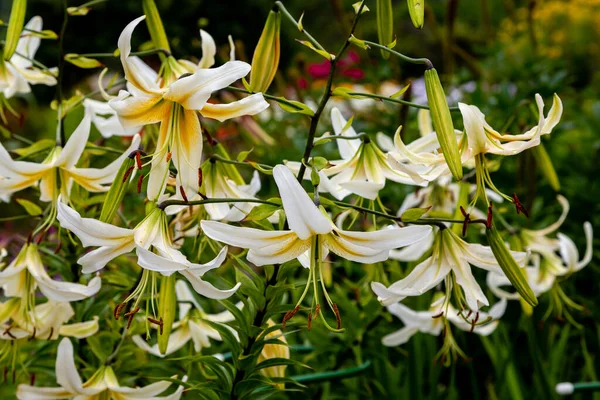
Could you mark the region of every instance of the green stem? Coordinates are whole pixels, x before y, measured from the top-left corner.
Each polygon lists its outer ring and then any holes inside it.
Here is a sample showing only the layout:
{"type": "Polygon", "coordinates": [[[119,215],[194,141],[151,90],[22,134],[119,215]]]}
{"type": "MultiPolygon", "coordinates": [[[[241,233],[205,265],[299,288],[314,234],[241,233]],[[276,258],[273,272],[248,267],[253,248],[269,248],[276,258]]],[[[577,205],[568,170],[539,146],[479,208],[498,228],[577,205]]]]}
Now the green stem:
{"type": "Polygon", "coordinates": [[[58,66],[57,89],[56,94],[58,106],[58,117],[56,137],[57,145],[62,147],[66,143],[62,112],[64,95],[62,86],[64,75],[64,67],[65,63],[64,58],[65,55],[64,50],[64,39],[68,22],[67,0],[63,0],[62,4],[64,9],[63,14],[63,21],[59,37],[59,59],[58,66]]]}
{"type": "Polygon", "coordinates": [[[434,67],[432,63],[429,59],[425,58],[417,58],[409,57],[403,54],[393,50],[387,47],[374,42],[364,40],[366,44],[388,52],[393,55],[407,62],[415,64],[421,64],[425,65],[425,69],[430,69],[434,67]]]}
{"type": "Polygon", "coordinates": [[[306,163],[310,157],[314,144],[314,139],[319,121],[322,114],[329,99],[332,95],[332,85],[337,63],[350,44],[350,40],[355,30],[363,9],[364,7],[364,0],[363,0],[356,14],[348,37],[341,47],[334,58],[330,62],[330,70],[325,88],[317,109],[312,117],[305,149],[297,177],[298,181],[302,182],[306,168],[306,163]]]}
{"type": "MultiPolygon", "coordinates": [[[[418,104],[408,101],[400,99],[396,99],[380,95],[368,93],[352,92],[347,92],[346,94],[351,96],[364,97],[376,99],[394,103],[405,105],[421,109],[429,110],[429,106],[418,104]]],[[[449,107],[449,110],[453,112],[458,112],[460,111],[458,107],[449,107]]]]}
{"type": "Polygon", "coordinates": [[[240,203],[244,202],[249,203],[255,203],[266,204],[276,206],[280,206],[280,204],[263,200],[250,198],[246,199],[232,198],[213,198],[209,199],[197,200],[192,201],[176,200],[167,200],[162,202],[158,204],[158,208],[163,209],[163,211],[166,207],[174,205],[181,205],[188,206],[208,204],[219,203],[240,203]]]}
{"type": "Polygon", "coordinates": [[[320,50],[327,52],[326,51],[321,44],[304,29],[300,29],[300,27],[298,23],[285,7],[281,1],[277,1],[275,4],[285,17],[297,27],[299,31],[303,33],[312,44],[320,50]]]}
{"type": "MultiPolygon", "coordinates": [[[[160,48],[148,50],[145,51],[135,52],[130,53],[130,56],[146,56],[156,54],[163,54],[168,56],[172,54],[168,50],[160,48]]],[[[112,53],[86,53],[82,54],[78,54],[79,56],[86,57],[98,58],[105,57],[119,57],[112,53]]]]}

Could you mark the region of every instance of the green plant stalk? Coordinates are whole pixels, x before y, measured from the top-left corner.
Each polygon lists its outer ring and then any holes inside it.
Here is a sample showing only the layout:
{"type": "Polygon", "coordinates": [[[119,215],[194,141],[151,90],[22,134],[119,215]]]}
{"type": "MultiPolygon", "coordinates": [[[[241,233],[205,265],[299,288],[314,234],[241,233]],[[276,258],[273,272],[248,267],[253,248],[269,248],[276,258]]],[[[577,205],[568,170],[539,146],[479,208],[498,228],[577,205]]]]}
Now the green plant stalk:
{"type": "Polygon", "coordinates": [[[306,168],[306,163],[310,157],[314,144],[314,139],[319,121],[327,103],[332,94],[331,88],[333,83],[333,79],[338,61],[350,44],[350,39],[353,35],[361,15],[364,7],[364,0],[357,11],[349,34],[347,39],[336,54],[335,58],[330,61],[330,69],[326,85],[318,105],[317,109],[311,119],[310,127],[304,153],[302,158],[302,162],[297,176],[298,181],[302,182],[306,168]]]}

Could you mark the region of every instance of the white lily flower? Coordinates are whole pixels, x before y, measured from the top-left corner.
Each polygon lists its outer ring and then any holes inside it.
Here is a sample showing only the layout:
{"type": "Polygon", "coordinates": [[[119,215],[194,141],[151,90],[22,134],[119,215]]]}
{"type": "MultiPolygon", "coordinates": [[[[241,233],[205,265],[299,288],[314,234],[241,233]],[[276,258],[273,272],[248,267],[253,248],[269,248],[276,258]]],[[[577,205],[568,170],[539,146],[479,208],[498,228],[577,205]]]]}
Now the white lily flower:
{"type": "MultiPolygon", "coordinates": [[[[363,140],[359,139],[352,140],[336,139],[337,144],[342,160],[329,162],[332,166],[327,167],[320,171],[321,182],[319,186],[319,191],[330,193],[339,200],[353,193],[370,200],[376,199],[380,190],[383,189],[387,180],[410,185],[416,185],[415,181],[407,174],[393,169],[390,165],[387,157],[376,144],[367,139],[363,140]]],[[[337,108],[333,108],[331,112],[331,118],[335,134],[340,136],[351,137],[358,136],[355,131],[347,122],[337,108]]],[[[291,163],[286,164],[293,169],[299,168],[299,163],[291,163]]],[[[310,171],[306,172],[304,179],[310,179],[310,171]]]]}
{"type": "Polygon", "coordinates": [[[438,336],[443,332],[445,318],[460,329],[464,331],[471,331],[482,336],[488,336],[495,330],[498,325],[500,319],[505,311],[507,302],[503,299],[491,307],[488,313],[483,312],[473,313],[468,316],[463,316],[450,304],[445,302],[445,297],[441,296],[432,303],[428,311],[415,311],[400,303],[396,303],[392,304],[387,307],[388,311],[397,317],[403,322],[405,326],[396,332],[387,335],[382,338],[382,343],[387,347],[398,346],[404,344],[415,334],[419,332],[429,334],[434,336],[438,336]],[[477,325],[478,322],[489,321],[483,324],[477,325]]]}
{"type": "Polygon", "coordinates": [[[339,229],[313,202],[288,168],[282,165],[274,167],[273,173],[281,198],[291,231],[265,231],[252,228],[237,227],[214,221],[201,221],[201,228],[212,239],[243,248],[249,248],[248,260],[259,266],[286,262],[298,257],[315,246],[319,247],[319,252],[324,260],[329,250],[343,258],[362,263],[372,263],[387,260],[390,249],[406,246],[421,239],[431,232],[430,226],[411,226],[403,228],[384,229],[372,232],[352,232],[339,229]]]}
{"type": "Polygon", "coordinates": [[[539,145],[541,136],[550,134],[553,129],[559,122],[563,111],[562,102],[556,93],[553,98],[553,104],[547,116],[544,118],[544,103],[542,97],[538,94],[535,95],[539,116],[538,124],[523,134],[517,135],[503,135],[493,129],[485,120],[485,115],[475,106],[462,103],[458,103],[463,119],[465,129],[468,139],[468,148],[471,156],[488,153],[507,156],[517,154],[529,148],[539,145]]]}
{"type": "Polygon", "coordinates": [[[0,175],[5,179],[0,179],[0,195],[8,196],[23,189],[39,184],[41,194],[40,200],[44,202],[55,201],[60,193],[67,199],[74,182],[91,192],[104,192],[108,191],[113,180],[124,160],[132,151],[137,149],[140,141],[139,135],[135,136],[127,150],[110,164],[103,168],[79,168],[75,166],[84,151],[90,132],[91,116],[86,114],[67,142],[64,147],[56,146],[41,164],[24,161],[13,161],[6,149],[0,143],[0,175]],[[57,185],[59,176],[61,184],[60,191],[57,185]]]}
{"type": "MultiPolygon", "coordinates": [[[[591,261],[593,248],[593,228],[589,222],[585,222],[583,226],[586,239],[586,249],[583,258],[579,260],[579,252],[573,241],[567,236],[561,233],[557,233],[555,238],[548,237],[561,227],[567,216],[570,208],[567,199],[560,195],[556,197],[562,208],[562,213],[558,220],[545,228],[537,230],[524,229],[520,230],[520,237],[523,247],[533,253],[533,266],[529,266],[525,269],[527,280],[532,289],[538,296],[550,290],[557,278],[579,271],[591,261]]],[[[488,284],[497,296],[518,300],[519,296],[499,288],[506,285],[506,277],[488,274],[488,284]]]]}
{"type": "Polygon", "coordinates": [[[130,252],[135,249],[138,257],[138,264],[146,270],[159,272],[164,275],[169,275],[175,272],[181,273],[192,285],[198,293],[213,299],[223,299],[229,297],[236,291],[240,283],[230,290],[221,290],[216,288],[211,284],[201,279],[204,273],[220,266],[225,259],[228,250],[225,246],[214,259],[205,264],[197,264],[189,262],[181,252],[173,247],[172,241],[168,228],[165,212],[157,207],[153,210],[133,229],[122,228],[90,218],[82,218],[79,213],[63,203],[59,201],[57,218],[63,228],[70,230],[80,239],[84,247],[97,246],[99,247],[78,260],[84,273],[97,271],[102,268],[110,261],[116,257],[130,252]],[[159,254],[155,254],[149,250],[152,246],[159,254]]]}
{"type": "Polygon", "coordinates": [[[91,114],[92,122],[104,138],[108,138],[114,136],[132,136],[139,131],[138,127],[134,127],[126,129],[122,126],[115,110],[111,108],[107,102],[90,99],[84,99],[83,105],[87,113],[91,114]]]}
{"type": "MultiPolygon", "coordinates": [[[[192,340],[195,352],[200,352],[203,348],[207,348],[211,346],[210,339],[221,341],[222,339],[220,333],[203,321],[209,321],[221,323],[232,321],[234,317],[228,310],[217,314],[206,314],[198,303],[186,283],[180,280],[175,285],[177,299],[179,302],[179,321],[173,325],[173,331],[170,336],[166,351],[164,355],[160,353],[158,344],[150,345],[139,335],[133,336],[133,340],[136,345],[147,352],[158,357],[162,358],[175,352],[192,340]]],[[[232,329],[232,333],[237,334],[232,329]]]]}
{"type": "Polygon", "coordinates": [[[33,60],[41,42],[41,38],[27,31],[42,31],[42,18],[38,16],[34,16],[26,25],[17,44],[16,51],[9,60],[0,60],[0,89],[6,98],[10,98],[19,92],[23,94],[31,92],[30,84],[42,84],[50,86],[56,85],[57,81],[54,75],[57,73],[57,68],[52,68],[46,71],[40,69],[33,64],[33,60]]]}
{"type": "MultiPolygon", "coordinates": [[[[401,132],[402,127],[399,127],[394,136],[393,144],[389,137],[383,134],[379,134],[377,138],[382,147],[387,149],[392,148],[388,154],[388,160],[390,164],[394,169],[407,174],[417,183],[421,184],[433,181],[450,173],[443,154],[440,150],[440,145],[435,132],[431,132],[422,136],[416,140],[407,145],[402,141],[401,132]]],[[[465,141],[465,137],[461,131],[455,130],[456,137],[459,149],[463,148],[465,141]]],[[[419,128],[422,133],[430,129],[426,124],[426,118],[419,118],[419,128]]],[[[461,159],[464,164],[469,158],[468,152],[461,153],[461,159]]]]}
{"type": "Polygon", "coordinates": [[[59,344],[56,362],[56,379],[59,387],[38,387],[22,384],[18,386],[16,395],[19,400],[50,399],[108,399],[131,400],[137,399],[176,400],[180,399],[183,392],[183,386],[179,386],[173,394],[159,397],[161,393],[165,392],[172,384],[168,381],[159,381],[141,388],[121,387],[111,366],[103,366],[87,381],[83,383],[75,365],[73,346],[68,338],[64,338],[59,344]]]}
{"type": "Polygon", "coordinates": [[[134,29],[146,16],[142,16],[129,23],[119,37],[118,45],[127,83],[127,91],[122,90],[117,98],[110,100],[109,104],[117,113],[122,124],[125,129],[161,122],[157,148],[152,160],[152,170],[148,184],[148,199],[157,199],[163,192],[168,176],[169,159],[172,159],[177,169],[177,184],[187,193],[196,193],[198,189],[198,170],[201,164],[202,146],[202,136],[200,122],[196,114],[198,111],[202,116],[222,121],[243,115],[255,115],[269,106],[261,93],[254,94],[235,102],[227,104],[212,104],[207,101],[213,92],[224,88],[248,74],[251,65],[240,61],[230,61],[217,68],[196,68],[193,73],[188,72],[189,63],[182,64],[172,57],[167,58],[164,65],[164,75],[160,77],[137,57],[130,57],[131,49],[130,41],[134,29]]]}
{"type": "Polygon", "coordinates": [[[68,302],[57,302],[51,300],[45,303],[37,305],[30,311],[23,315],[24,308],[22,299],[16,298],[12,298],[7,301],[0,304],[0,331],[4,332],[0,336],[0,340],[11,340],[25,338],[36,338],[46,340],[55,340],[62,336],[73,337],[79,339],[88,337],[94,335],[98,330],[98,316],[89,321],[69,324],[65,323],[72,318],[75,314],[74,310],[68,302]]]}
{"type": "Polygon", "coordinates": [[[95,277],[90,280],[87,285],[62,281],[53,280],[48,274],[44,267],[37,245],[31,243],[25,245],[13,261],[5,268],[0,271],[0,285],[4,290],[4,294],[8,297],[20,297],[27,302],[38,287],[43,295],[49,299],[55,301],[63,302],[78,301],[92,296],[98,292],[101,286],[101,281],[99,277],[95,277]]]}
{"type": "MultiPolygon", "coordinates": [[[[388,288],[378,282],[371,282],[372,290],[376,293],[381,303],[386,306],[402,300],[408,296],[418,296],[437,286],[452,272],[457,283],[462,288],[465,295],[466,305],[473,311],[478,311],[481,305],[490,305],[479,285],[472,274],[471,265],[500,274],[503,273],[490,248],[479,244],[467,243],[449,229],[438,229],[434,242],[432,255],[414,268],[408,276],[394,283],[388,288]]],[[[528,256],[526,252],[510,252],[517,263],[523,264],[528,256]]]]}

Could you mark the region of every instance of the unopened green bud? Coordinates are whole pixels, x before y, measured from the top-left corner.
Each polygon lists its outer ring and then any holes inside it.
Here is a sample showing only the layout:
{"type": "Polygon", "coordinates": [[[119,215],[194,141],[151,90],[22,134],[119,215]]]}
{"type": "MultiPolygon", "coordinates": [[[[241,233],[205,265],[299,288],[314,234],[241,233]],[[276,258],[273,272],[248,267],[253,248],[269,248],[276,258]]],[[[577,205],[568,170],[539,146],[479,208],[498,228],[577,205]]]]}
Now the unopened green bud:
{"type": "MultiPolygon", "coordinates": [[[[377,0],[376,7],[378,38],[380,44],[387,47],[394,39],[393,26],[393,19],[392,0],[377,0]]],[[[382,55],[385,60],[389,57],[389,52],[381,50],[382,55]]]]}
{"type": "MultiPolygon", "coordinates": [[[[146,22],[153,43],[156,48],[166,50],[170,52],[170,47],[161,18],[154,0],[143,0],[143,10],[146,17],[146,22]]],[[[161,60],[166,56],[164,54],[160,53],[161,60]]]]}
{"type": "Polygon", "coordinates": [[[450,171],[457,181],[463,178],[462,165],[452,119],[444,91],[442,86],[436,69],[432,67],[426,70],[424,76],[427,96],[433,125],[443,154],[450,171]]]}
{"type": "Polygon", "coordinates": [[[538,301],[533,291],[529,285],[523,272],[512,256],[510,252],[496,228],[493,222],[486,232],[488,243],[499,265],[506,276],[526,303],[532,306],[536,306],[538,301]]]}
{"type": "Polygon", "coordinates": [[[407,0],[408,8],[410,17],[413,24],[415,28],[422,29],[424,24],[424,10],[425,6],[424,4],[425,0],[407,0]]]}
{"type": "Polygon", "coordinates": [[[551,160],[545,148],[541,142],[539,145],[531,149],[536,160],[538,166],[541,170],[543,174],[554,191],[560,191],[560,182],[553,165],[551,160]]]}
{"type": "Polygon", "coordinates": [[[176,279],[176,275],[173,274],[169,276],[162,276],[161,278],[159,298],[158,304],[159,308],[159,317],[162,318],[162,324],[160,333],[158,336],[158,345],[160,353],[164,355],[166,354],[170,335],[172,331],[174,321],[177,308],[177,301],[175,287],[176,279]]]}
{"type": "Polygon", "coordinates": [[[250,86],[253,92],[265,92],[268,88],[273,80],[277,71],[280,55],[280,32],[281,12],[271,10],[266,21],[265,25],[253,55],[252,62],[252,68],[250,74],[250,86]]]}
{"type": "Polygon", "coordinates": [[[13,0],[10,16],[8,24],[3,54],[3,58],[6,60],[10,59],[16,50],[19,39],[23,29],[27,5],[27,0],[13,0]]]}
{"type": "Polygon", "coordinates": [[[110,188],[106,195],[99,219],[100,221],[110,223],[113,219],[123,199],[135,170],[135,157],[132,153],[131,157],[127,157],[120,167],[110,188]]]}

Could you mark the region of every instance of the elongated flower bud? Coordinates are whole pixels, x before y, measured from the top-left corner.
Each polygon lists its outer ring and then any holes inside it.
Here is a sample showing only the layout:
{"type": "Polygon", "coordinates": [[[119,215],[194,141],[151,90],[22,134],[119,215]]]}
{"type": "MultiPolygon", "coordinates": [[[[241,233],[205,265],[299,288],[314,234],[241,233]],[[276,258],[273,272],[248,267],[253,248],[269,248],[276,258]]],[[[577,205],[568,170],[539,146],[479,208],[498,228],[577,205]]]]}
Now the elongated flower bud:
{"type": "Polygon", "coordinates": [[[26,0],[13,0],[10,16],[8,24],[4,48],[3,57],[6,61],[10,59],[16,50],[19,39],[23,29],[25,16],[26,12],[27,2],[26,0]]]}
{"type": "Polygon", "coordinates": [[[457,181],[463,178],[462,165],[452,119],[444,91],[442,86],[436,69],[432,67],[426,70],[424,76],[427,96],[433,124],[443,154],[450,171],[457,181]]]}
{"type": "Polygon", "coordinates": [[[538,166],[541,170],[543,174],[554,191],[560,191],[560,182],[553,165],[551,160],[545,148],[541,142],[539,145],[534,147],[531,149],[536,160],[538,166]]]}
{"type": "Polygon", "coordinates": [[[407,0],[409,14],[412,22],[415,28],[422,29],[424,24],[424,9],[425,3],[424,5],[425,0],[407,0]]]}
{"type": "MultiPolygon", "coordinates": [[[[376,7],[377,26],[379,43],[384,46],[388,46],[394,40],[393,33],[393,19],[392,0],[377,0],[376,7]]],[[[381,50],[382,55],[385,60],[389,57],[389,52],[381,50]]]]}
{"type": "Polygon", "coordinates": [[[131,156],[126,158],[118,171],[110,188],[106,195],[99,219],[100,221],[110,223],[113,219],[123,199],[135,170],[135,156],[131,156]]]}
{"type": "Polygon", "coordinates": [[[265,92],[268,88],[273,80],[277,71],[280,55],[280,32],[281,12],[271,10],[266,21],[263,31],[254,52],[252,62],[249,84],[253,92],[265,92]]]}
{"type": "Polygon", "coordinates": [[[539,303],[534,293],[529,285],[523,272],[514,259],[497,230],[494,224],[491,224],[491,227],[486,230],[487,241],[496,259],[502,270],[520,295],[530,306],[535,306],[539,303]]]}
{"type": "Polygon", "coordinates": [[[162,331],[158,336],[158,346],[161,354],[166,354],[170,335],[172,331],[173,323],[175,319],[175,315],[177,310],[177,302],[175,289],[176,275],[174,274],[168,276],[162,276],[160,286],[159,300],[158,304],[159,308],[159,315],[162,319],[163,324],[161,329],[162,331]]]}
{"type": "MultiPolygon", "coordinates": [[[[156,48],[164,49],[170,52],[170,47],[164,28],[163,24],[154,0],[143,0],[143,10],[146,17],[146,21],[151,38],[153,43],[156,48]]],[[[163,58],[164,54],[160,54],[161,58],[163,58]]]]}

